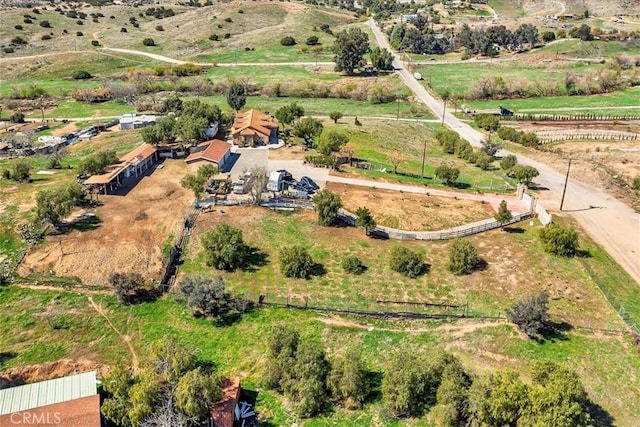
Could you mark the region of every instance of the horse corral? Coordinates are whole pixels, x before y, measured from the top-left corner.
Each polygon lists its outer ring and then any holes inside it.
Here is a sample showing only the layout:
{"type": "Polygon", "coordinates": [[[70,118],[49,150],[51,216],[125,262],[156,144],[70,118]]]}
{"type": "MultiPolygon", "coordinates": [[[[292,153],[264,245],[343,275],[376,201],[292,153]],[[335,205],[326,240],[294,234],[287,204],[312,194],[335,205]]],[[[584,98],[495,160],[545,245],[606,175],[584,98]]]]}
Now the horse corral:
{"type": "Polygon", "coordinates": [[[85,285],[105,285],[111,272],[136,272],[156,281],[160,279],[163,264],[162,249],[168,237],[175,233],[182,222],[182,216],[194,197],[178,183],[187,170],[182,160],[165,160],[163,168],[157,168],[143,178],[125,195],[98,196],[102,205],[94,210],[99,219],[93,228],[82,232],[73,228],[68,232],[48,237],[45,243],[32,247],[20,266],[20,274],[54,271],[57,276],[78,276],[85,285]]]}

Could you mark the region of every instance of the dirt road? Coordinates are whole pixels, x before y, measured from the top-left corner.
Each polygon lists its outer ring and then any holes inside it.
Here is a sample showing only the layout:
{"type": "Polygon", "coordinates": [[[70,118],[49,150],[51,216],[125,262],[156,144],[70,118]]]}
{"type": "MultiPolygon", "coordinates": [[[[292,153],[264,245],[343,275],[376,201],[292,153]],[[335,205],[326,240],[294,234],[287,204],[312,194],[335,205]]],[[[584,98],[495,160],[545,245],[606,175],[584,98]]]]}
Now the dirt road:
{"type": "MultiPolygon", "coordinates": [[[[568,186],[563,212],[575,218],[592,238],[606,249],[609,253],[630,275],[640,285],[640,215],[624,204],[602,190],[571,179],[568,186]]],[[[559,211],[564,184],[564,171],[559,171],[521,155],[517,155],[519,163],[536,167],[541,172],[535,183],[549,190],[543,192],[541,197],[543,205],[552,211],[559,211]]],[[[395,59],[393,64],[397,72],[405,83],[416,95],[423,102],[441,119],[443,115],[443,104],[429,93],[424,88],[403,65],[401,61],[395,59]]],[[[480,141],[484,140],[484,135],[447,112],[444,115],[444,121],[449,127],[474,146],[480,146],[480,141]]],[[[391,47],[375,22],[371,18],[368,23],[372,29],[379,45],[391,51],[391,47]]],[[[500,155],[512,154],[502,149],[500,155]]]]}

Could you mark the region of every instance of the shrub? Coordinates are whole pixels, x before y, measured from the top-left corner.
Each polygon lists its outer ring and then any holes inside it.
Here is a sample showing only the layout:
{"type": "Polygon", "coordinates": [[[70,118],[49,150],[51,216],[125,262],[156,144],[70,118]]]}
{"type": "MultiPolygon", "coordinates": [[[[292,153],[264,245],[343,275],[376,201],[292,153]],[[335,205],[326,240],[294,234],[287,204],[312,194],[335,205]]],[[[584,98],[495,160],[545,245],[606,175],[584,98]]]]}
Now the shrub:
{"type": "Polygon", "coordinates": [[[231,36],[231,34],[229,33],[225,33],[223,36],[224,39],[229,39],[231,36]]]}
{"type": "Polygon", "coordinates": [[[28,24],[32,24],[33,22],[32,20],[28,18],[24,18],[23,21],[23,23],[28,24]]]}
{"type": "Polygon", "coordinates": [[[14,53],[15,51],[13,47],[4,47],[3,50],[3,52],[7,54],[14,53]]]}
{"type": "Polygon", "coordinates": [[[14,112],[10,117],[10,121],[14,123],[24,123],[25,121],[25,116],[23,113],[19,112],[14,112]]]}
{"type": "Polygon", "coordinates": [[[579,244],[578,233],[573,229],[568,227],[564,227],[554,224],[550,224],[540,230],[539,236],[545,251],[556,255],[568,257],[574,256],[577,252],[579,244]]]}
{"type": "Polygon", "coordinates": [[[449,249],[449,260],[448,269],[456,275],[463,275],[471,273],[477,266],[479,261],[476,249],[469,240],[463,239],[454,239],[449,249]]]}
{"type": "Polygon", "coordinates": [[[100,45],[99,41],[95,40],[92,40],[91,43],[92,46],[96,47],[100,46],[100,45]]]}
{"type": "Polygon", "coordinates": [[[292,46],[296,44],[296,42],[294,38],[290,36],[285,36],[280,40],[280,44],[284,46],[292,46]]]}
{"type": "Polygon", "coordinates": [[[14,29],[18,30],[22,30],[24,29],[22,25],[16,25],[15,24],[14,29]]]}
{"type": "Polygon", "coordinates": [[[224,22],[230,23],[233,22],[231,18],[229,17],[228,17],[224,19],[224,22]]]}
{"type": "Polygon", "coordinates": [[[155,41],[153,39],[149,38],[145,38],[142,42],[143,45],[146,46],[155,46],[155,41]]]}
{"type": "Polygon", "coordinates": [[[281,271],[285,277],[296,278],[306,278],[310,277],[314,267],[314,263],[312,257],[304,247],[296,245],[282,248],[279,253],[279,263],[281,271]]]}
{"type": "Polygon", "coordinates": [[[547,328],[549,321],[548,309],[547,305],[548,301],[548,295],[543,292],[535,296],[526,298],[515,303],[511,308],[507,310],[507,316],[510,321],[518,326],[518,328],[530,337],[534,337],[542,332],[547,328]]]}
{"type": "Polygon", "coordinates": [[[546,31],[542,33],[542,37],[543,41],[547,43],[555,40],[556,38],[556,36],[554,32],[552,31],[546,31]]]}
{"type": "Polygon", "coordinates": [[[336,194],[327,189],[325,189],[318,192],[313,199],[314,203],[314,208],[318,216],[318,221],[321,225],[326,226],[334,225],[337,219],[338,211],[342,206],[340,197],[336,194]]]}
{"type": "Polygon", "coordinates": [[[311,36],[307,38],[306,43],[306,44],[310,46],[314,46],[318,44],[319,42],[319,38],[316,36],[311,36]]]}
{"type": "Polygon", "coordinates": [[[333,120],[337,125],[338,120],[343,117],[343,116],[342,112],[338,111],[333,111],[329,113],[329,116],[332,121],[333,120]]]}
{"type": "Polygon", "coordinates": [[[29,164],[23,160],[19,160],[13,163],[12,168],[10,175],[11,179],[17,182],[30,182],[30,172],[31,168],[29,164]]]}
{"type": "Polygon", "coordinates": [[[126,33],[127,31],[128,30],[124,27],[121,27],[120,32],[122,33],[126,33]]]}
{"type": "Polygon", "coordinates": [[[51,28],[51,24],[46,20],[42,20],[44,21],[40,21],[39,26],[45,28],[51,28]]]}
{"type": "Polygon", "coordinates": [[[632,185],[635,190],[639,190],[640,192],[640,176],[636,176],[633,180],[633,181],[632,185]]]}
{"type": "Polygon", "coordinates": [[[16,45],[25,45],[29,43],[26,40],[19,36],[15,36],[11,41],[11,44],[16,45]]]}
{"type": "Polygon", "coordinates": [[[517,158],[515,155],[511,154],[502,159],[500,162],[500,166],[502,169],[507,171],[513,168],[517,163],[517,158]]]}
{"type": "Polygon", "coordinates": [[[81,20],[77,20],[76,23],[78,25],[82,25],[85,23],[81,20]]]}
{"type": "Polygon", "coordinates": [[[50,40],[53,38],[49,35],[43,35],[41,38],[41,40],[50,40]]]}
{"type": "Polygon", "coordinates": [[[79,31],[77,31],[76,34],[76,36],[80,37],[83,36],[83,33],[79,31]]]}
{"type": "Polygon", "coordinates": [[[73,73],[72,77],[77,80],[88,79],[92,78],[92,75],[88,72],[84,70],[78,70],[73,73]]]}
{"type": "Polygon", "coordinates": [[[416,278],[424,272],[425,267],[422,255],[417,252],[402,246],[397,246],[392,249],[389,263],[392,270],[411,278],[416,278]]]}
{"type": "Polygon", "coordinates": [[[441,165],[436,168],[435,173],[435,177],[445,182],[446,185],[450,185],[454,183],[457,179],[459,175],[459,169],[445,165],[441,165]]]}
{"type": "Polygon", "coordinates": [[[219,35],[217,34],[212,34],[209,36],[209,40],[214,41],[218,41],[219,39],[219,35]]]}
{"type": "Polygon", "coordinates": [[[121,303],[125,304],[129,304],[133,302],[140,291],[144,289],[145,285],[145,281],[141,274],[137,273],[119,273],[117,272],[110,275],[109,282],[114,288],[114,294],[121,303]]]}
{"type": "Polygon", "coordinates": [[[162,25],[158,25],[155,27],[156,31],[164,31],[164,29],[162,25]]]}
{"type": "Polygon", "coordinates": [[[205,251],[207,265],[212,266],[220,270],[232,271],[238,268],[242,268],[247,261],[250,254],[250,248],[243,242],[242,230],[225,224],[221,224],[203,235],[201,240],[205,251]]]}
{"type": "Polygon", "coordinates": [[[342,264],[343,269],[348,273],[355,274],[362,274],[366,270],[366,266],[358,257],[354,256],[348,256],[343,259],[342,264]]]}

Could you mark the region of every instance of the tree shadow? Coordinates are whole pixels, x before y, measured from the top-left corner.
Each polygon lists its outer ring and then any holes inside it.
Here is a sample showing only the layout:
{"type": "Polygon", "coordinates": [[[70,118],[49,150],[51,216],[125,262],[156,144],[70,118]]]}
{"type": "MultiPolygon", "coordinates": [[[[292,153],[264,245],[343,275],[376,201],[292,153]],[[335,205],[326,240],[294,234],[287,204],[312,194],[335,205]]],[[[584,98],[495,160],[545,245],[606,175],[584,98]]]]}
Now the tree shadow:
{"type": "Polygon", "coordinates": [[[83,215],[79,218],[73,221],[68,222],[60,223],[55,226],[55,230],[54,235],[61,235],[66,234],[74,230],[82,232],[89,231],[97,229],[100,225],[101,221],[97,215],[90,213],[83,215]]]}
{"type": "Polygon", "coordinates": [[[521,234],[525,233],[525,230],[523,228],[519,227],[504,227],[503,230],[508,233],[513,234],[521,234]]]}
{"type": "Polygon", "coordinates": [[[0,370],[3,370],[6,362],[14,358],[18,355],[16,352],[10,351],[2,351],[4,352],[0,352],[0,370]]]}
{"type": "Polygon", "coordinates": [[[591,418],[594,422],[594,427],[610,427],[614,425],[615,420],[611,414],[606,410],[599,405],[589,400],[586,404],[586,409],[591,418]]]}
{"type": "Polygon", "coordinates": [[[368,371],[366,377],[369,387],[369,393],[366,398],[366,402],[381,402],[383,399],[382,391],[381,391],[383,376],[383,372],[372,371],[368,371]]]}
{"type": "Polygon", "coordinates": [[[138,288],[133,291],[128,297],[127,305],[136,305],[145,303],[149,302],[153,302],[162,295],[162,293],[159,288],[138,288]]]}
{"type": "Polygon", "coordinates": [[[319,277],[324,276],[327,272],[326,268],[321,264],[319,263],[314,263],[310,270],[310,273],[308,278],[315,277],[319,277]]]}
{"type": "Polygon", "coordinates": [[[471,184],[463,182],[455,182],[450,185],[447,185],[458,189],[467,189],[471,187],[471,184]]]}
{"type": "Polygon", "coordinates": [[[484,259],[479,257],[475,265],[474,266],[473,271],[485,271],[488,267],[488,262],[484,259]]]}
{"type": "Polygon", "coordinates": [[[587,249],[577,249],[576,252],[575,256],[579,258],[592,258],[592,256],[591,252],[587,249]]]}
{"type": "Polygon", "coordinates": [[[244,272],[255,272],[261,267],[265,266],[268,262],[268,254],[258,248],[254,247],[248,247],[247,250],[248,253],[244,263],[240,269],[244,272]]]}
{"type": "Polygon", "coordinates": [[[569,339],[566,333],[572,330],[573,326],[568,323],[563,321],[564,322],[548,322],[544,329],[540,332],[539,336],[533,337],[535,341],[541,344],[547,341],[553,342],[560,341],[565,341],[569,339]]]}

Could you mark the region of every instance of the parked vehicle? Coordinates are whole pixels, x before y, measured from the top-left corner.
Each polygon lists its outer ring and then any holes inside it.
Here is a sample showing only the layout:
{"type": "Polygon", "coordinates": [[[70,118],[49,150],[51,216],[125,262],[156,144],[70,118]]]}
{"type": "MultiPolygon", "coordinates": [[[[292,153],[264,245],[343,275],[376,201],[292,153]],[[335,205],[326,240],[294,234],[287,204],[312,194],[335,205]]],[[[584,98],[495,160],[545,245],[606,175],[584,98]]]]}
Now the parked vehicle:
{"type": "Polygon", "coordinates": [[[422,80],[423,78],[421,74],[422,73],[416,72],[414,74],[414,78],[418,80],[422,80]]]}
{"type": "Polygon", "coordinates": [[[270,174],[268,183],[267,184],[267,190],[275,192],[282,191],[288,187],[288,183],[284,180],[285,174],[281,171],[275,171],[270,174]]]}

